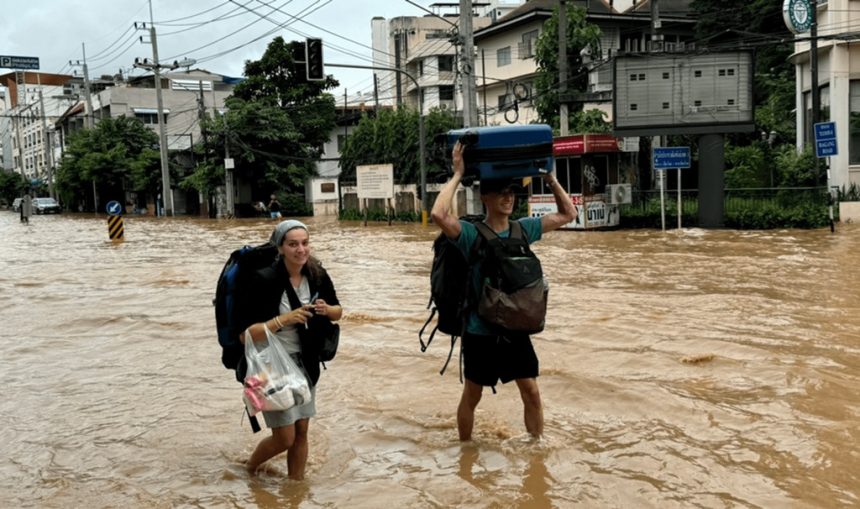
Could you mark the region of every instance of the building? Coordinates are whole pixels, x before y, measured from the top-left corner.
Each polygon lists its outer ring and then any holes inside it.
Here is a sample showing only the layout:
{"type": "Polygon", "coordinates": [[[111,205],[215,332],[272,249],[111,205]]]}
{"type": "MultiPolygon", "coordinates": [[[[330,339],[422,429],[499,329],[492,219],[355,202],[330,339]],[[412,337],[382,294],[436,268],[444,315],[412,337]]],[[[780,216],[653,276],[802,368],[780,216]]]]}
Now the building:
{"type": "Polygon", "coordinates": [[[53,148],[56,143],[55,133],[53,129],[54,121],[63,113],[71,99],[69,84],[74,78],[69,75],[36,72],[30,71],[17,71],[0,76],[0,86],[5,87],[5,91],[0,122],[0,144],[2,144],[2,164],[4,169],[18,173],[32,183],[51,185],[55,156],[53,148]]]}
{"type": "MultiPolygon", "coordinates": [[[[819,0],[809,2],[817,7],[816,13],[819,39],[817,43],[817,72],[820,101],[819,122],[833,121],[836,126],[837,154],[830,157],[828,186],[849,189],[851,185],[860,186],[860,75],[853,71],[855,64],[860,68],[860,50],[857,18],[860,14],[860,0],[819,0]]],[[[795,43],[795,51],[791,58],[796,67],[796,107],[797,115],[796,144],[798,148],[814,145],[812,105],[812,84],[809,33],[801,33],[798,37],[804,40],[795,43]]]]}
{"type": "MultiPolygon", "coordinates": [[[[241,80],[199,69],[185,70],[161,74],[163,112],[168,150],[188,154],[182,159],[189,170],[193,165],[192,146],[202,140],[200,116],[217,110],[223,112],[225,100],[232,92],[233,86],[241,80]]],[[[94,92],[91,96],[94,124],[104,118],[115,118],[120,116],[135,117],[157,133],[159,132],[154,74],[131,78],[94,92]]],[[[85,101],[78,101],[68,108],[58,120],[57,125],[63,148],[69,134],[86,126],[85,120],[87,107],[85,101]]],[[[174,214],[205,213],[205,205],[197,193],[174,189],[174,214]]],[[[235,203],[251,203],[251,183],[239,180],[234,188],[235,194],[235,203]]]]}
{"type": "MultiPolygon", "coordinates": [[[[396,17],[389,20],[377,16],[371,20],[374,66],[402,69],[413,77],[414,81],[404,74],[390,71],[378,71],[375,75],[375,88],[380,104],[387,105],[405,104],[416,109],[422,104],[425,113],[434,107],[462,111],[462,101],[457,80],[458,52],[455,35],[460,15],[441,13],[419,17],[413,16],[396,17]]],[[[492,20],[486,16],[474,15],[473,28],[477,30],[490,24],[492,20]]],[[[458,7],[460,3],[438,3],[430,5],[440,11],[444,8],[458,7]]],[[[475,3],[481,6],[490,6],[490,3],[475,3]]]]}
{"type": "MultiPolygon", "coordinates": [[[[531,123],[539,120],[534,106],[534,82],[538,69],[535,59],[536,43],[544,25],[558,5],[558,0],[531,0],[496,20],[492,25],[475,32],[475,45],[477,49],[476,67],[479,119],[483,125],[501,125],[509,123],[531,123]]],[[[613,83],[611,58],[619,52],[642,52],[651,50],[651,5],[649,0],[630,4],[623,12],[616,9],[615,2],[602,0],[568,0],[567,5],[587,8],[587,21],[596,25],[601,29],[600,55],[583,54],[583,62],[589,71],[587,91],[574,95],[585,110],[598,109],[606,113],[606,121],[612,121],[611,94],[613,83]]],[[[690,17],[689,0],[660,1],[660,51],[678,51],[688,48],[695,20],[690,17]]]]}

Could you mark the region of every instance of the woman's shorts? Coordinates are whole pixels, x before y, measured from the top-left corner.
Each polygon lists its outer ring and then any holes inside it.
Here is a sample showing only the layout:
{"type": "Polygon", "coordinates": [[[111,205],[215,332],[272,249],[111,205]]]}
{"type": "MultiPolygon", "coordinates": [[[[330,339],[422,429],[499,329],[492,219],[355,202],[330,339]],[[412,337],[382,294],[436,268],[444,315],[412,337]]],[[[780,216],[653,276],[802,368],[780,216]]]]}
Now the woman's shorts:
{"type": "MultiPolygon", "coordinates": [[[[316,390],[314,385],[310,387],[312,397],[310,401],[301,405],[296,405],[284,411],[261,412],[267,427],[272,428],[284,427],[293,424],[297,421],[303,419],[309,419],[315,416],[315,412],[316,390]]],[[[301,359],[298,353],[290,356],[301,369],[310,384],[310,379],[306,371],[301,363],[301,359]]]]}
{"type": "Polygon", "coordinates": [[[536,378],[539,374],[539,363],[529,336],[525,334],[515,334],[504,336],[486,336],[467,333],[462,337],[462,350],[465,378],[477,384],[484,386],[495,386],[500,379],[503,384],[513,380],[527,378],[536,378]]]}

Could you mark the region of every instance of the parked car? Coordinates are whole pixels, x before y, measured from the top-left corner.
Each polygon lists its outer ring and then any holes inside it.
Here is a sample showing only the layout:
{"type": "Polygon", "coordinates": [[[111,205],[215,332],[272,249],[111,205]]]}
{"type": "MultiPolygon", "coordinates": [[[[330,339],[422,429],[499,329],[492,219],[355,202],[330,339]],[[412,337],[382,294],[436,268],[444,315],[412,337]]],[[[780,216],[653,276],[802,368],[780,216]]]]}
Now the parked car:
{"type": "Polygon", "coordinates": [[[34,212],[38,214],[60,213],[61,207],[55,199],[50,197],[41,197],[37,198],[34,198],[32,202],[34,212]]]}
{"type": "Polygon", "coordinates": [[[15,212],[19,212],[22,200],[22,198],[18,197],[13,200],[12,206],[12,210],[15,212]]]}

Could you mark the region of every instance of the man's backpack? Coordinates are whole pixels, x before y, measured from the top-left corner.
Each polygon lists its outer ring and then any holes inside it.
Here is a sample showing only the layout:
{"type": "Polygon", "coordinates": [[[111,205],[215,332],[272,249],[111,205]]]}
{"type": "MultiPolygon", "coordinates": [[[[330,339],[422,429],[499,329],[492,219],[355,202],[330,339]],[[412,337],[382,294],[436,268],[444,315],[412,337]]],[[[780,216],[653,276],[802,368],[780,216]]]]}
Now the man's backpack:
{"type": "Polygon", "coordinates": [[[219,277],[214,301],[218,339],[222,352],[222,363],[225,368],[236,370],[236,379],[241,382],[244,378],[244,347],[238,337],[248,324],[246,318],[241,316],[241,308],[238,304],[239,300],[250,291],[249,287],[256,271],[269,266],[275,261],[278,253],[277,248],[269,242],[258,246],[245,246],[232,252],[224,266],[219,277]]]}
{"type": "Polygon", "coordinates": [[[547,303],[548,290],[544,280],[540,261],[531,250],[522,230],[522,225],[517,221],[510,221],[510,235],[505,238],[500,237],[488,226],[483,222],[474,224],[484,240],[481,271],[482,282],[481,294],[476,297],[478,315],[501,333],[511,331],[529,334],[541,332],[544,327],[547,303]]]}
{"type": "MultiPolygon", "coordinates": [[[[468,258],[463,255],[458,246],[448,240],[444,233],[440,233],[434,241],[433,248],[434,255],[430,277],[431,295],[427,307],[432,312],[419,332],[419,341],[422,352],[426,351],[438,331],[451,336],[451,348],[447,360],[439,374],[443,374],[450,360],[456,341],[464,332],[471,304],[471,267],[477,260],[479,241],[475,242],[468,258]],[[423,342],[423,334],[435,316],[437,321],[428,338],[427,343],[423,342]]],[[[462,219],[475,223],[482,221],[484,216],[463,216],[462,219]]]]}

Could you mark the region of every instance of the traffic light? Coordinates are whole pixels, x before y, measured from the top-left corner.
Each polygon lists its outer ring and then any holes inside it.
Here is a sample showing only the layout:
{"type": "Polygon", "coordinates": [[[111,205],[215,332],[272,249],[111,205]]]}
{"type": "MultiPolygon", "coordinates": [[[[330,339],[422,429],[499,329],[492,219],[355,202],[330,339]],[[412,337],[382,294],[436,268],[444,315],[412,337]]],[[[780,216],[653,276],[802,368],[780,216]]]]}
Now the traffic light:
{"type": "Polygon", "coordinates": [[[325,76],[323,62],[323,46],[322,39],[312,38],[306,39],[306,75],[308,81],[321,81],[325,80],[325,76]]]}

